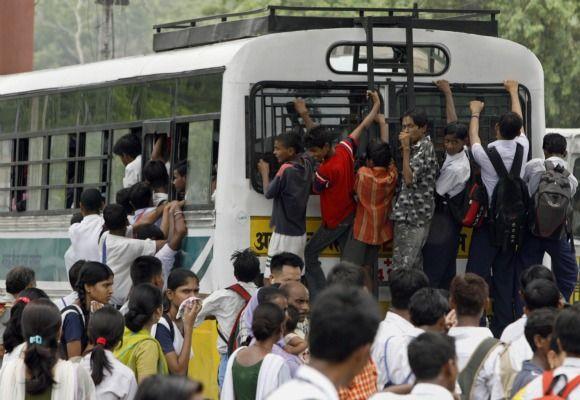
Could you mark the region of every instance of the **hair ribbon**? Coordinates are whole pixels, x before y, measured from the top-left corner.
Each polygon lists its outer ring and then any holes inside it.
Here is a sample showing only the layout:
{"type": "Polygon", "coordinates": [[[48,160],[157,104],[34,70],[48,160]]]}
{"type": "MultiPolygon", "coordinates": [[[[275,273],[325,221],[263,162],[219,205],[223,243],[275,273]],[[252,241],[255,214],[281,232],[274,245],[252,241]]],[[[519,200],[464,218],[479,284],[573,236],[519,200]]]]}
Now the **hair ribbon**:
{"type": "Polygon", "coordinates": [[[43,341],[41,336],[37,335],[35,336],[31,336],[29,339],[29,343],[32,344],[36,344],[41,345],[43,341]]]}

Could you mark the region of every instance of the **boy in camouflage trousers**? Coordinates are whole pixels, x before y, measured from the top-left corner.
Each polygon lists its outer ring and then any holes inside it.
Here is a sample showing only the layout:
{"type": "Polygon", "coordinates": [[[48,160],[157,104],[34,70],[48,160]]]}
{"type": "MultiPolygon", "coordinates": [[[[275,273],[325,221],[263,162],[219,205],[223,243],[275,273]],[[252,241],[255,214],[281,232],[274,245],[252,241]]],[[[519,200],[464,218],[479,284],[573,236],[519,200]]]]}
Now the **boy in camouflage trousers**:
{"type": "Polygon", "coordinates": [[[409,111],[402,117],[402,131],[399,136],[403,158],[401,175],[403,180],[401,189],[392,213],[392,219],[394,223],[393,264],[395,268],[423,268],[422,249],[426,241],[434,211],[434,195],[435,183],[438,170],[438,164],[434,147],[429,136],[426,136],[427,126],[427,118],[425,112],[415,111],[409,111]]]}

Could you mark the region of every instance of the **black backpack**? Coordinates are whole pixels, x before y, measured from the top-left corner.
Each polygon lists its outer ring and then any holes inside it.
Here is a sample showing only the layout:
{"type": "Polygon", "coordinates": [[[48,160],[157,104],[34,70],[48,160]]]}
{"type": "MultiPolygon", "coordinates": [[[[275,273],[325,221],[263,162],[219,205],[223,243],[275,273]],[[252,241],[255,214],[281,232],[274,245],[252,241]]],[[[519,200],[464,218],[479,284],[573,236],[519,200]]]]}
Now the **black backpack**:
{"type": "Polygon", "coordinates": [[[530,200],[527,186],[520,176],[523,160],[523,146],[518,143],[511,170],[508,172],[499,154],[495,148],[488,148],[486,152],[499,178],[498,182],[493,192],[489,212],[491,227],[491,237],[493,246],[500,247],[503,251],[510,250],[517,250],[521,246],[527,225],[530,200]]]}

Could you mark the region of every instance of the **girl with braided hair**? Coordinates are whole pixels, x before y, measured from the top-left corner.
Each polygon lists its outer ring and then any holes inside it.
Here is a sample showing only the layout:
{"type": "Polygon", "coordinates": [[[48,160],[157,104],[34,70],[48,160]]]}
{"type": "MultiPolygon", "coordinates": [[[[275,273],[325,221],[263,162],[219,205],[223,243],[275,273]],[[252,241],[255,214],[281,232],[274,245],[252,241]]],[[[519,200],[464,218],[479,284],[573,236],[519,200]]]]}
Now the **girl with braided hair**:
{"type": "Polygon", "coordinates": [[[64,360],[82,356],[87,346],[88,342],[87,328],[91,312],[105,304],[109,304],[113,291],[113,279],[114,275],[111,269],[107,265],[97,262],[86,262],[81,269],[77,283],[75,288],[78,294],[78,299],[72,304],[66,307],[61,311],[62,323],[61,348],[61,356],[64,360]]]}

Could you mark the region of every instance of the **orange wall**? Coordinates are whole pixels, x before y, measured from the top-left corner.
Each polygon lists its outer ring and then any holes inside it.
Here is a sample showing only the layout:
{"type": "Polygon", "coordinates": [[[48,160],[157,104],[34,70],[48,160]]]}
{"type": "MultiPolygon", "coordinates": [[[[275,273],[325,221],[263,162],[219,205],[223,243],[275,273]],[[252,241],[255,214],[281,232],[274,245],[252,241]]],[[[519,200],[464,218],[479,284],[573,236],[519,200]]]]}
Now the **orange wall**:
{"type": "Polygon", "coordinates": [[[29,71],[33,70],[34,34],[34,0],[0,0],[0,75],[29,71]]]}

